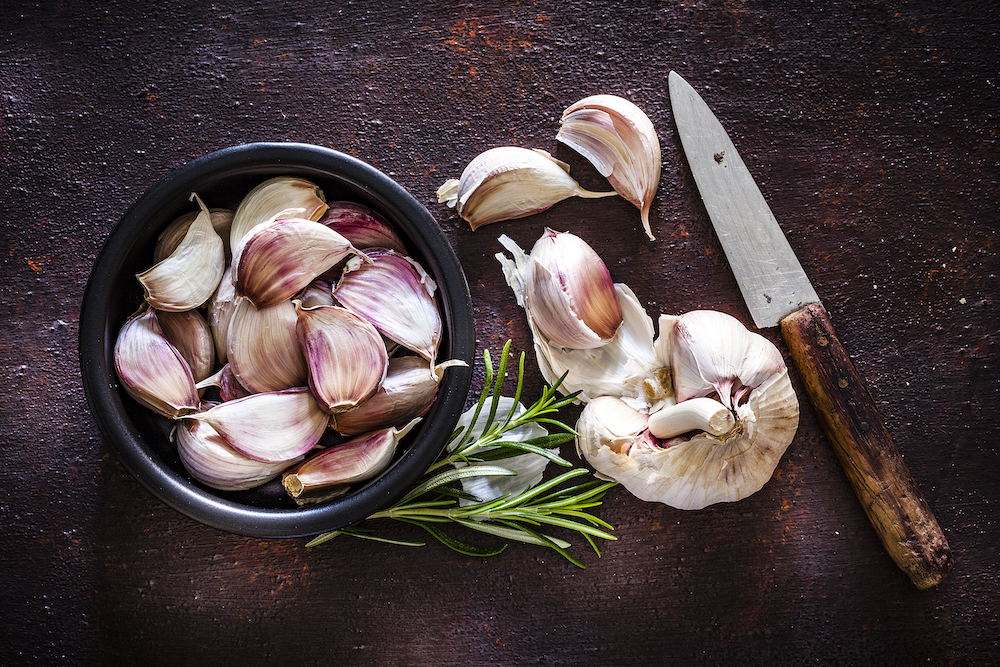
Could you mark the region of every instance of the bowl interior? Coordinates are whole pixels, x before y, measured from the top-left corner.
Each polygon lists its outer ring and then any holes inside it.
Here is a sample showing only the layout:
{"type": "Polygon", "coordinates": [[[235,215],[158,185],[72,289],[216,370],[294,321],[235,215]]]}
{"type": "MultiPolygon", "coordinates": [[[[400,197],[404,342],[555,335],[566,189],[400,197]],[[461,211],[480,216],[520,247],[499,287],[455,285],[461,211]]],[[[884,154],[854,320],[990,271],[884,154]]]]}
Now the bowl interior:
{"type": "Polygon", "coordinates": [[[184,165],[151,187],[125,214],[109,236],[92,270],[81,310],[80,341],[81,370],[90,408],[107,442],[122,464],[161,500],[198,521],[234,533],[265,537],[288,537],[314,534],[353,524],[396,500],[419,478],[440,453],[455,426],[467,398],[475,349],[474,324],[468,285],[458,259],[431,214],[405,190],[386,175],[363,162],[333,150],[305,144],[269,143],[239,146],[219,151],[184,165]],[[365,204],[385,216],[402,236],[412,256],[435,278],[445,329],[438,360],[461,359],[469,366],[446,370],[434,405],[416,429],[402,442],[391,465],[381,475],[341,497],[318,505],[299,508],[283,491],[279,479],[247,492],[220,492],[198,483],[186,473],[169,436],[174,423],[137,404],[125,393],[114,370],[113,349],[119,328],[143,303],[143,290],[134,275],[150,266],[157,236],[177,216],[197,208],[188,198],[195,191],[208,207],[236,208],[247,192],[265,179],[280,175],[300,175],[318,184],[328,201],[349,200],[365,204]]]}

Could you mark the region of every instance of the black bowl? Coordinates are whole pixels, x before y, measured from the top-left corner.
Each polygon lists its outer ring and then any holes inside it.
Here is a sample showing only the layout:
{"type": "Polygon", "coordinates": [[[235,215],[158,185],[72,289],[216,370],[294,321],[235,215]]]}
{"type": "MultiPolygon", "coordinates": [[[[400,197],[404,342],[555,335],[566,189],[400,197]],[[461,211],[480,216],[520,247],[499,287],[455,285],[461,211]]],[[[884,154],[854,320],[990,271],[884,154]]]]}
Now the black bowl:
{"type": "Polygon", "coordinates": [[[288,537],[312,535],[353,524],[392,504],[414,484],[441,453],[464,407],[470,383],[475,347],[475,329],[469,288],[459,261],[431,214],[395,181],[366,163],[336,151],[312,145],[288,143],[256,143],[219,150],[180,167],[156,183],[126,212],[105,242],[92,271],[81,307],[79,342],[83,382],[89,406],[103,436],[120,462],[155,496],[189,517],[222,530],[254,537],[288,537]],[[169,437],[173,423],[142,407],[125,393],[114,370],[113,349],[120,326],[143,303],[143,292],[134,275],[152,265],[152,252],[158,235],[176,216],[193,209],[188,197],[195,191],[208,206],[235,208],[243,196],[266,177],[298,174],[318,184],[329,200],[352,200],[368,205],[386,217],[406,241],[411,255],[436,279],[445,332],[437,359],[462,359],[469,366],[447,370],[431,410],[402,444],[393,462],[381,475],[335,500],[301,509],[282,492],[279,479],[255,490],[229,493],[214,490],[193,480],[185,470],[169,437]]]}

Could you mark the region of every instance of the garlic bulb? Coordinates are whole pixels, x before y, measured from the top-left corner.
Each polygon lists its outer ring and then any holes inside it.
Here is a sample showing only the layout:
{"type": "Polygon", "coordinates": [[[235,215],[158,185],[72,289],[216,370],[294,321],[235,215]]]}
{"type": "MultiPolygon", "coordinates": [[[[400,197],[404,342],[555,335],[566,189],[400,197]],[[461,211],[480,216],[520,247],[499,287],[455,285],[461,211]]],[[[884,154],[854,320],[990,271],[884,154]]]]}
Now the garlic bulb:
{"type": "Polygon", "coordinates": [[[419,354],[430,362],[433,367],[441,338],[443,324],[434,294],[437,288],[433,280],[415,260],[388,250],[367,251],[367,263],[352,257],[334,291],[334,297],[341,305],[368,321],[384,336],[419,354]]]}
{"type": "Polygon", "coordinates": [[[187,471],[197,480],[210,487],[225,491],[242,491],[261,485],[279,476],[284,469],[300,461],[302,457],[276,463],[261,462],[250,458],[236,451],[205,421],[191,420],[176,430],[177,451],[181,461],[187,471]]]}
{"type": "Polygon", "coordinates": [[[144,288],[147,301],[159,310],[177,312],[194,309],[209,300],[219,284],[225,269],[225,254],[222,240],[213,228],[209,211],[195,193],[191,197],[196,200],[201,210],[186,232],[182,241],[168,257],[136,276],[144,288]]]}
{"type": "Polygon", "coordinates": [[[490,223],[519,218],[538,213],[571,196],[590,198],[614,196],[615,192],[592,192],[581,187],[569,174],[569,166],[544,151],[508,146],[490,149],[479,155],[470,162],[459,179],[449,179],[437,191],[438,201],[456,209],[457,213],[469,223],[473,230],[490,223]]]}
{"type": "Polygon", "coordinates": [[[613,95],[595,95],[578,101],[564,111],[557,139],[585,156],[610,183],[620,195],[639,208],[644,229],[651,241],[655,239],[650,227],[649,210],[660,179],[661,157],[659,142],[654,128],[648,117],[632,102],[613,95]]]}
{"type": "Polygon", "coordinates": [[[294,305],[288,300],[268,308],[258,309],[246,298],[239,298],[230,322],[227,338],[228,358],[232,371],[241,385],[254,393],[274,391],[306,385],[308,377],[306,362],[299,343],[296,331],[297,316],[294,305]]]}
{"type": "Polygon", "coordinates": [[[692,373],[702,383],[718,389],[718,401],[705,395],[710,392],[703,386],[697,396],[666,405],[651,414],[635,410],[613,395],[589,401],[578,421],[577,449],[603,476],[621,483],[640,499],[661,502],[680,509],[699,509],[714,503],[737,501],[759,490],[770,478],[797,430],[799,407],[783,360],[770,343],[756,334],[731,328],[731,316],[711,311],[696,311],[693,317],[661,318],[667,327],[674,359],[684,359],[687,366],[672,368],[678,381],[678,398],[682,398],[680,385],[693,386],[684,376],[692,373]],[[721,345],[710,336],[690,335],[716,330],[740,339],[721,345]]]}
{"type": "Polygon", "coordinates": [[[154,309],[147,307],[126,322],[118,334],[113,351],[115,369],[127,393],[141,404],[166,417],[175,418],[198,409],[200,401],[190,367],[182,355],[164,336],[154,309]]]}

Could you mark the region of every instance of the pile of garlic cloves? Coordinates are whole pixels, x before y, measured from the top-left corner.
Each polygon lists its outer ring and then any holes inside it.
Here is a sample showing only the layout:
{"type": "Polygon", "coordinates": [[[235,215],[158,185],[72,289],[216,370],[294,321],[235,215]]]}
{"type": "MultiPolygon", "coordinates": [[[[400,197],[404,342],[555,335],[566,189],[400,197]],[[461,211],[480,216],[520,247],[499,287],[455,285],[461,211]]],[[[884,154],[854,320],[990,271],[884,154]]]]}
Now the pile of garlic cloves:
{"type": "Polygon", "coordinates": [[[136,275],[145,292],[145,303],[119,330],[114,349],[114,366],[126,392],[144,407],[176,422],[174,438],[182,464],[194,479],[217,490],[242,492],[282,476],[285,491],[300,504],[324,501],[345,492],[349,485],[378,476],[391,461],[400,442],[430,409],[445,370],[465,362],[436,360],[444,329],[433,279],[411,255],[393,226],[373,209],[356,202],[327,202],[319,187],[305,178],[281,176],[265,180],[246,195],[235,210],[209,209],[195,193],[190,197],[199,209],[176,219],[159,237],[150,269],[136,275]]]}
{"type": "Polygon", "coordinates": [[[634,293],[625,284],[614,284],[604,263],[587,243],[573,234],[546,230],[529,254],[504,235],[498,240],[510,254],[496,254],[517,301],[525,310],[541,375],[550,385],[566,374],[559,388],[566,395],[577,391],[585,406],[577,424],[577,449],[603,478],[619,482],[640,499],[661,502],[679,509],[700,509],[715,503],[737,501],[763,488],[798,429],[799,406],[782,357],[772,342],[746,329],[737,319],[718,311],[700,310],[676,316],[660,315],[655,339],[653,322],[634,293]]]}

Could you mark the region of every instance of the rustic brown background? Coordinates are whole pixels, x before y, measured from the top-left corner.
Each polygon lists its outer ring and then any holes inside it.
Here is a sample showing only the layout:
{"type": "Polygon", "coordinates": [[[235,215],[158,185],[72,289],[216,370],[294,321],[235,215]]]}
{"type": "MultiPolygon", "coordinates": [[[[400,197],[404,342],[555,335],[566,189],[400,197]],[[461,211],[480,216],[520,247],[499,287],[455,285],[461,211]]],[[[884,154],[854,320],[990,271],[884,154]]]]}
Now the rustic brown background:
{"type": "MultiPolygon", "coordinates": [[[[1000,417],[997,115],[1000,109],[999,11],[983,1],[809,2],[714,0],[651,2],[297,2],[221,3],[185,0],[150,9],[137,2],[5,2],[0,7],[0,345],[4,386],[0,406],[0,555],[6,580],[0,598],[0,664],[672,665],[676,664],[983,665],[1000,663],[997,421],[1000,417]],[[680,152],[665,85],[668,70],[677,69],[706,99],[727,126],[821,295],[955,551],[955,572],[938,588],[919,592],[883,553],[806,403],[798,435],[765,489],[744,501],[690,513],[636,500],[619,488],[597,512],[618,529],[599,559],[578,539],[572,550],[588,565],[583,571],[540,548],[516,545],[490,560],[459,556],[436,544],[414,549],[343,539],[307,551],[304,539],[277,541],[234,536],[197,524],[153,498],[111,456],[88,411],[77,366],[78,307],[94,257],[117,220],[147,187],[176,167],[211,150],[257,140],[302,141],[335,148],[368,161],[409,189],[437,218],[465,265],[476,309],[479,346],[497,350],[507,338],[530,351],[526,326],[493,259],[502,232],[529,248],[545,225],[583,235],[656,315],[711,307],[750,321],[680,152]],[[618,93],[643,107],[659,131],[664,171],[652,212],[658,241],[646,241],[635,210],[622,200],[566,201],[543,215],[472,231],[433,196],[437,187],[483,149],[510,143],[551,150],[590,188],[605,185],[588,163],[554,141],[562,108],[591,93],[618,93]]],[[[390,536],[420,537],[408,528],[389,525],[390,536]]],[[[531,358],[530,391],[541,382],[531,358]]]]}

